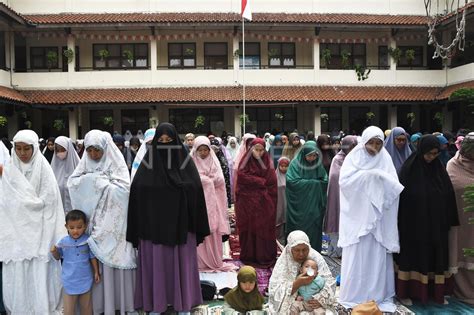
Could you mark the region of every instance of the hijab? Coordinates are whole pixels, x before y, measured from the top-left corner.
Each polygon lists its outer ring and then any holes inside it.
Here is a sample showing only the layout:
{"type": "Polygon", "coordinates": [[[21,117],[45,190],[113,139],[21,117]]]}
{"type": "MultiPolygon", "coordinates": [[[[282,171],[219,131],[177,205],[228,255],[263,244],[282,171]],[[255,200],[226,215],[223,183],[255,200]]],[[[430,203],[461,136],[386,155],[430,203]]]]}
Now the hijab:
{"type": "Polygon", "coordinates": [[[235,161],[235,159],[239,150],[240,145],[239,144],[236,137],[230,137],[229,139],[226,147],[233,160],[235,161]],[[235,148],[232,148],[231,143],[232,142],[236,144],[235,148]]]}
{"type": "Polygon", "coordinates": [[[391,157],[395,167],[398,173],[406,159],[410,156],[411,152],[412,152],[409,146],[409,141],[410,137],[409,136],[402,127],[395,127],[390,134],[385,140],[384,146],[387,151],[391,157]],[[405,135],[406,139],[404,147],[399,150],[395,143],[395,139],[401,135],[405,135]]]}
{"type": "Polygon", "coordinates": [[[150,148],[143,159],[153,163],[151,168],[141,162],[132,182],[128,213],[127,239],[137,247],[140,240],[148,240],[155,244],[174,246],[186,244],[188,233],[196,234],[197,244],[201,243],[210,233],[205,199],[200,177],[195,164],[180,140],[173,124],[163,122],[158,126],[150,148]],[[159,143],[158,139],[165,134],[173,140],[168,143],[159,143]]]}
{"type": "Polygon", "coordinates": [[[294,158],[298,151],[302,146],[301,140],[298,134],[296,133],[291,133],[288,138],[288,141],[286,145],[284,146],[282,155],[287,157],[291,160],[294,158]],[[298,144],[299,145],[294,146],[293,144],[293,140],[296,138],[298,138],[300,140],[298,144]]]}
{"type": "Polygon", "coordinates": [[[10,154],[8,149],[7,148],[4,144],[3,141],[0,140],[0,165],[4,165],[8,162],[10,158],[10,154]]]}
{"type": "Polygon", "coordinates": [[[57,181],[61,194],[64,210],[66,212],[72,210],[72,207],[68,189],[67,184],[69,177],[73,172],[80,160],[78,154],[77,154],[71,139],[63,136],[60,136],[55,139],[55,145],[59,145],[65,149],[67,154],[65,159],[60,159],[57,155],[56,151],[53,157],[51,165],[52,169],[57,181]]]}
{"type": "Polygon", "coordinates": [[[54,143],[55,142],[55,138],[53,137],[51,137],[47,139],[45,149],[44,147],[43,154],[49,163],[51,164],[53,156],[54,156],[54,150],[49,150],[48,146],[47,145],[50,142],[54,143]]]}
{"type": "Polygon", "coordinates": [[[237,276],[238,282],[237,286],[228,292],[224,297],[225,300],[232,308],[241,313],[245,313],[254,310],[262,310],[264,299],[258,290],[257,281],[257,276],[256,271],[253,267],[249,266],[243,266],[239,271],[237,276]],[[255,287],[251,292],[247,293],[242,290],[239,285],[244,282],[255,282],[255,287]]]}
{"type": "Polygon", "coordinates": [[[330,146],[330,139],[329,135],[325,134],[322,134],[317,137],[317,144],[321,152],[321,162],[325,169],[328,174],[329,172],[331,163],[334,156],[334,154],[331,148],[323,148],[326,146],[330,146]]]}
{"type": "Polygon", "coordinates": [[[152,141],[155,135],[155,128],[151,128],[147,130],[146,131],[144,135],[144,142],[140,147],[138,151],[132,164],[131,175],[131,181],[133,181],[133,179],[147,151],[149,146],[149,142],[152,141]]]}
{"type": "Polygon", "coordinates": [[[278,162],[276,170],[275,170],[277,178],[278,187],[282,187],[286,186],[286,172],[285,174],[280,171],[279,167],[280,165],[284,165],[289,166],[290,162],[290,160],[286,157],[280,157],[278,160],[278,162]]]}

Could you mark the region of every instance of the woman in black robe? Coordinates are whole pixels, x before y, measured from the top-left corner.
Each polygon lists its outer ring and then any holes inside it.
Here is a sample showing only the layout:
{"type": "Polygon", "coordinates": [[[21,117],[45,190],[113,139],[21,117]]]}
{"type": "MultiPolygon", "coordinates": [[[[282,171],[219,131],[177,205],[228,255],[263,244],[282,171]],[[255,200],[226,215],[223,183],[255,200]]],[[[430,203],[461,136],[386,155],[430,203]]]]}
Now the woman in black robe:
{"type": "Polygon", "coordinates": [[[401,194],[399,207],[398,222],[400,242],[400,252],[395,258],[398,265],[397,296],[405,303],[410,304],[412,298],[425,303],[431,298],[438,303],[444,303],[444,295],[449,294],[448,253],[448,233],[451,227],[459,225],[454,190],[450,179],[445,168],[438,157],[440,150],[440,143],[435,135],[425,135],[418,141],[418,149],[404,162],[399,175],[400,183],[405,187],[401,194]]]}

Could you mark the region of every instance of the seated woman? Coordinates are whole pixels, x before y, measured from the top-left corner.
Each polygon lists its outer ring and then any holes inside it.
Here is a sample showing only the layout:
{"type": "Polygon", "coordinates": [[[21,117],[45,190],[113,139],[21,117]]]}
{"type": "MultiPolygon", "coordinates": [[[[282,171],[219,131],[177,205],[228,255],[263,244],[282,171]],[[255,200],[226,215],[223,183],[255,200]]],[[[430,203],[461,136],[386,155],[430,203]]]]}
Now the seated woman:
{"type": "Polygon", "coordinates": [[[313,296],[313,298],[307,301],[307,305],[314,309],[321,307],[326,309],[332,306],[334,299],[336,283],[324,258],[315,250],[310,247],[310,242],[308,236],[302,231],[297,230],[292,232],[288,235],[287,244],[278,260],[277,261],[269,283],[269,308],[271,313],[282,314],[288,314],[291,305],[297,297],[298,289],[303,286],[308,285],[314,280],[315,275],[309,276],[305,273],[298,275],[301,264],[308,259],[314,260],[318,266],[318,275],[325,279],[325,283],[323,289],[313,296]]]}
{"type": "Polygon", "coordinates": [[[250,266],[243,266],[239,271],[237,276],[238,282],[237,286],[231,290],[224,296],[225,302],[223,311],[225,315],[232,315],[235,313],[243,313],[262,310],[264,301],[263,297],[258,290],[256,270],[250,266]]]}

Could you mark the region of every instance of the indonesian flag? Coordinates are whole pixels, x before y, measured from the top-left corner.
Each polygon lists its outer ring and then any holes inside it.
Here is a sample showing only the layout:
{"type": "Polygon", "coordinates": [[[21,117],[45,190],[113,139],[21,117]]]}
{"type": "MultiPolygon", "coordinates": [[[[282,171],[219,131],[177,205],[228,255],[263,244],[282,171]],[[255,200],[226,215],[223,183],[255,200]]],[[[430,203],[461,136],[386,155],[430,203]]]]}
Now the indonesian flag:
{"type": "Polygon", "coordinates": [[[252,15],[250,5],[250,0],[241,0],[241,13],[242,17],[248,20],[252,20],[252,15]]]}

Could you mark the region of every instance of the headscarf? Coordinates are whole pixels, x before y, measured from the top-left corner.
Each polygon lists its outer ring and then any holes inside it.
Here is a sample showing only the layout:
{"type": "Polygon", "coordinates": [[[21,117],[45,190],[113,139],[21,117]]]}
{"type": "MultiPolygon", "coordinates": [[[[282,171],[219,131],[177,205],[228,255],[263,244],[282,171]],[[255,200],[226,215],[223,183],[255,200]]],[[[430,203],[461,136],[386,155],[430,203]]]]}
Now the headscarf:
{"type": "Polygon", "coordinates": [[[463,136],[458,136],[455,142],[456,147],[459,151],[461,147],[461,144],[463,141],[465,137],[463,136]]]}
{"type": "Polygon", "coordinates": [[[123,269],[131,269],[136,267],[136,261],[135,252],[131,244],[127,242],[125,238],[127,214],[127,207],[129,196],[130,179],[127,167],[120,152],[109,133],[99,130],[91,130],[86,135],[84,141],[84,148],[95,147],[104,153],[99,161],[92,160],[86,152],[68,180],[68,184],[72,207],[83,211],[87,215],[89,222],[87,231],[90,236],[88,242],[90,249],[101,262],[109,267],[123,269]]]}
{"type": "Polygon", "coordinates": [[[137,138],[140,140],[143,140],[144,139],[144,135],[141,129],[140,128],[137,132],[136,137],[137,138]]]}
{"type": "Polygon", "coordinates": [[[325,308],[332,306],[334,299],[336,286],[336,282],[332,275],[330,270],[323,256],[311,247],[309,237],[302,231],[296,230],[288,234],[287,243],[276,263],[269,281],[269,306],[272,314],[288,314],[291,303],[295,300],[297,293],[291,294],[291,289],[296,278],[301,264],[294,260],[291,251],[292,248],[298,245],[304,244],[309,247],[309,253],[306,259],[311,259],[317,262],[318,268],[318,274],[326,280],[324,288],[313,297],[325,308]]]}
{"type": "Polygon", "coordinates": [[[239,144],[236,137],[230,137],[227,144],[227,150],[231,156],[234,162],[237,155],[237,153],[239,150],[240,145],[239,144]],[[233,142],[236,144],[235,148],[232,148],[230,144],[232,142],[233,142]]]}
{"type": "Polygon", "coordinates": [[[254,310],[262,310],[264,299],[258,290],[257,281],[257,276],[256,271],[253,267],[249,266],[244,266],[240,268],[237,276],[238,282],[237,286],[228,292],[224,297],[225,300],[232,308],[241,313],[245,313],[254,310]],[[251,292],[247,293],[242,290],[239,285],[244,282],[255,282],[255,287],[251,292]]]}
{"type": "MultiPolygon", "coordinates": [[[[242,138],[241,144],[237,153],[237,155],[234,161],[234,171],[236,172],[238,171],[241,160],[246,156],[250,148],[250,142],[257,137],[254,134],[246,133],[242,138]]],[[[234,181],[236,180],[236,176],[234,176],[234,181]]]]}
{"type": "Polygon", "coordinates": [[[324,222],[324,231],[327,233],[336,233],[339,231],[340,197],[339,177],[340,171],[347,154],[357,145],[357,136],[347,136],[342,139],[341,145],[341,149],[332,160],[332,162],[329,174],[327,197],[327,203],[326,214],[324,222]]]}
{"type": "Polygon", "coordinates": [[[278,162],[278,161],[282,155],[283,148],[282,139],[281,135],[279,134],[280,135],[276,135],[272,143],[272,145],[269,152],[272,157],[273,157],[274,167],[277,168],[278,162]]]}
{"type": "Polygon", "coordinates": [[[385,137],[389,137],[389,136],[392,131],[391,129],[387,129],[386,131],[385,129],[384,135],[385,137]]]}
{"type": "Polygon", "coordinates": [[[286,157],[282,157],[278,159],[278,163],[277,167],[275,171],[277,176],[277,182],[279,187],[282,186],[286,186],[286,173],[284,174],[280,172],[279,167],[280,165],[284,165],[289,166],[290,162],[290,160],[286,157]]]}
{"type": "Polygon", "coordinates": [[[302,145],[300,136],[296,133],[291,133],[288,138],[288,141],[285,145],[283,149],[282,155],[287,157],[291,160],[293,159],[298,152],[298,150],[304,145],[302,145]],[[300,138],[299,144],[296,146],[293,145],[293,140],[297,137],[299,140],[300,138]]]}
{"type": "Polygon", "coordinates": [[[48,146],[47,145],[50,142],[54,143],[55,139],[54,137],[51,137],[47,139],[45,149],[44,147],[43,154],[49,163],[51,164],[52,159],[54,154],[54,150],[49,150],[48,146]]]}
{"type": "Polygon", "coordinates": [[[5,166],[2,177],[2,191],[0,195],[2,207],[0,209],[0,261],[7,263],[12,261],[17,262],[36,258],[48,262],[51,258],[49,254],[51,246],[68,234],[64,226],[64,213],[59,190],[52,169],[44,156],[39,151],[38,135],[33,130],[19,130],[13,139],[14,144],[21,142],[32,146],[33,151],[31,159],[26,163],[21,161],[13,148],[10,162],[5,166]]]}
{"type": "Polygon", "coordinates": [[[327,173],[329,173],[332,160],[334,156],[334,153],[330,147],[328,148],[324,148],[324,146],[329,145],[330,145],[330,139],[329,135],[325,134],[322,134],[317,137],[317,145],[321,152],[321,156],[320,158],[321,162],[327,173]]]}
{"type": "Polygon", "coordinates": [[[385,140],[384,146],[387,151],[391,157],[395,167],[395,168],[398,173],[406,159],[410,156],[412,152],[409,146],[408,139],[410,138],[409,136],[402,127],[395,127],[390,134],[385,140]],[[395,143],[395,138],[401,135],[405,135],[406,139],[405,145],[402,149],[398,149],[395,143]]]}
{"type": "Polygon", "coordinates": [[[152,162],[152,169],[141,163],[132,182],[128,213],[127,239],[137,247],[140,240],[148,240],[155,244],[174,246],[185,244],[189,233],[195,233],[198,244],[202,242],[206,236],[210,234],[205,199],[200,177],[197,168],[179,138],[176,129],[172,124],[163,122],[158,126],[150,148],[146,154],[143,160],[152,162]],[[165,134],[173,140],[168,143],[159,143],[158,139],[165,134]]]}
{"type": "Polygon", "coordinates": [[[53,157],[51,165],[52,169],[57,181],[60,191],[64,210],[66,213],[73,209],[71,203],[67,182],[70,176],[73,172],[80,161],[79,157],[76,152],[71,139],[63,136],[60,136],[55,139],[55,144],[60,146],[65,149],[67,154],[64,160],[58,159],[56,152],[53,157]]]}
{"type": "Polygon", "coordinates": [[[276,172],[278,191],[277,207],[276,216],[276,225],[277,229],[280,228],[277,232],[277,238],[284,242],[284,228],[282,225],[286,223],[286,209],[287,205],[286,196],[286,174],[280,172],[279,166],[284,165],[289,166],[290,160],[286,157],[281,157],[278,162],[275,172],[276,172]]]}
{"type": "Polygon", "coordinates": [[[131,175],[131,183],[143,159],[148,149],[149,145],[148,143],[153,140],[153,139],[155,135],[155,128],[151,128],[147,130],[146,131],[144,135],[144,142],[140,147],[138,151],[132,164],[131,175]]]}
{"type": "Polygon", "coordinates": [[[315,142],[309,140],[300,150],[296,156],[291,162],[286,175],[287,221],[286,229],[287,233],[296,230],[303,230],[310,238],[312,247],[316,250],[321,250],[321,245],[322,225],[326,208],[327,174],[321,162],[321,154],[315,142]],[[306,156],[315,152],[318,157],[314,162],[307,162],[306,156]]]}
{"type": "Polygon", "coordinates": [[[0,165],[5,165],[10,159],[10,155],[9,151],[5,145],[4,145],[3,141],[0,140],[0,165]]]}
{"type": "MultiPolygon", "coordinates": [[[[130,130],[126,130],[126,131],[123,137],[124,141],[129,141],[133,136],[130,130]]],[[[115,143],[115,140],[114,141],[115,143]]]]}
{"type": "Polygon", "coordinates": [[[404,187],[399,183],[396,171],[390,156],[384,147],[374,156],[370,155],[364,146],[372,139],[384,140],[384,135],[381,129],[375,126],[370,126],[363,131],[361,140],[358,144],[346,157],[340,171],[339,181],[340,191],[340,217],[338,246],[342,248],[358,243],[360,238],[371,233],[379,244],[385,247],[388,252],[398,252],[400,248],[398,235],[397,222],[399,195],[404,187]],[[354,211],[354,205],[357,205],[357,211],[354,211]]]}
{"type": "Polygon", "coordinates": [[[210,230],[211,233],[218,233],[222,235],[226,234],[230,234],[230,228],[227,217],[227,197],[224,176],[221,167],[221,165],[213,149],[208,138],[204,136],[199,136],[195,139],[191,155],[193,160],[199,173],[204,191],[204,193],[210,230]],[[206,146],[210,151],[208,156],[204,159],[200,157],[197,151],[202,146],[206,146]]]}
{"type": "Polygon", "coordinates": [[[452,157],[449,153],[449,142],[447,138],[442,134],[438,134],[436,137],[441,145],[446,145],[446,147],[440,150],[439,160],[441,161],[444,166],[446,166],[448,162],[451,158],[452,157]]]}

